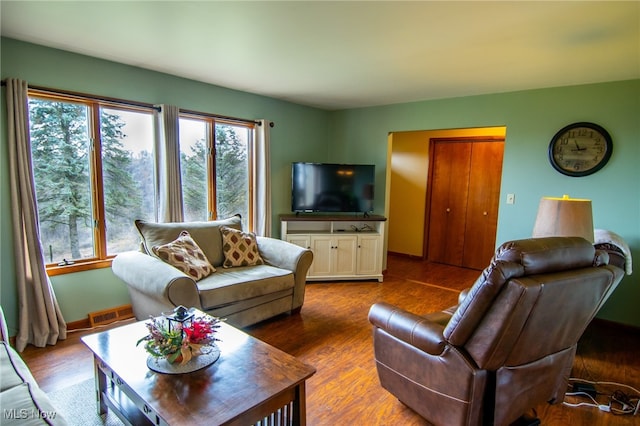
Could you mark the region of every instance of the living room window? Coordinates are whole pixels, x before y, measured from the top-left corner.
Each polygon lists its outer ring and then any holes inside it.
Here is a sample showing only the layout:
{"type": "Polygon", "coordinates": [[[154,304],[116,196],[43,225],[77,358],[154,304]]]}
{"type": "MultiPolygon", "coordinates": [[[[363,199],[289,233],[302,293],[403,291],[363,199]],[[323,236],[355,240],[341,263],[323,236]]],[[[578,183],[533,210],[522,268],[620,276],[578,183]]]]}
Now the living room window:
{"type": "Polygon", "coordinates": [[[32,161],[38,210],[40,235],[49,275],[93,268],[108,264],[114,255],[123,251],[136,249],[140,243],[133,225],[135,219],[155,220],[155,209],[153,142],[154,137],[152,108],[134,106],[122,103],[34,91],[29,93],[29,114],[32,161]]]}
{"type": "Polygon", "coordinates": [[[184,215],[184,221],[202,221],[228,217],[239,213],[242,217],[243,229],[250,229],[252,224],[250,163],[253,129],[253,123],[241,123],[192,114],[181,114],[179,123],[180,133],[180,154],[184,215]]]}

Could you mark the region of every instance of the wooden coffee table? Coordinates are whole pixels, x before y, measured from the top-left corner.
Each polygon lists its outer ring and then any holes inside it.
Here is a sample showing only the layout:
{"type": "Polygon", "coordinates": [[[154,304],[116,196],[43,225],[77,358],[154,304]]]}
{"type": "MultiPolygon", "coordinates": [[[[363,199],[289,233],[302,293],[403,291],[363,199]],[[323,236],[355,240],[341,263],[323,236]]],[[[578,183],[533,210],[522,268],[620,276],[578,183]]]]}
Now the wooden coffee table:
{"type": "Polygon", "coordinates": [[[148,356],[142,344],[136,348],[136,342],[147,333],[146,322],[142,321],[83,337],[82,340],[94,354],[97,408],[99,414],[105,413],[108,407],[126,424],[141,425],[252,425],[258,422],[262,425],[306,425],[305,381],[316,372],[314,368],[301,362],[292,356],[257,339],[225,323],[221,323],[217,337],[222,340],[218,343],[221,354],[219,359],[212,365],[196,372],[181,374],[165,374],[154,372],[147,367],[146,362],[148,356]]]}

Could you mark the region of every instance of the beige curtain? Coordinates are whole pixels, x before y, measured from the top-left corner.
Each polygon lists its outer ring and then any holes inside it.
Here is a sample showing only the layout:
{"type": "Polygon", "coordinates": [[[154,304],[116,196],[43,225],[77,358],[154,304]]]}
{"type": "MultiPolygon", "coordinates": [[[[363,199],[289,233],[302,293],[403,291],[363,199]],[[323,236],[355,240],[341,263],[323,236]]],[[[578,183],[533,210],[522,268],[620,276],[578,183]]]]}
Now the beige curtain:
{"type": "Polygon", "coordinates": [[[253,174],[255,178],[254,182],[253,199],[254,212],[253,221],[253,230],[257,235],[271,237],[272,233],[271,206],[270,144],[270,129],[273,125],[270,121],[264,120],[260,120],[258,126],[255,126],[253,142],[253,174]]]}
{"type": "Polygon", "coordinates": [[[167,105],[160,105],[160,111],[154,114],[154,118],[156,130],[155,134],[156,188],[157,199],[156,218],[158,222],[178,222],[183,221],[183,203],[181,183],[181,177],[179,143],[179,107],[167,105]]]}
{"type": "Polygon", "coordinates": [[[46,272],[38,225],[38,215],[33,178],[29,132],[27,82],[16,79],[7,79],[6,97],[7,101],[7,138],[9,157],[13,235],[18,301],[19,324],[16,339],[16,350],[21,351],[30,343],[38,347],[43,347],[48,344],[54,345],[58,339],[66,339],[66,326],[59,307],[50,281],[46,272]]]}

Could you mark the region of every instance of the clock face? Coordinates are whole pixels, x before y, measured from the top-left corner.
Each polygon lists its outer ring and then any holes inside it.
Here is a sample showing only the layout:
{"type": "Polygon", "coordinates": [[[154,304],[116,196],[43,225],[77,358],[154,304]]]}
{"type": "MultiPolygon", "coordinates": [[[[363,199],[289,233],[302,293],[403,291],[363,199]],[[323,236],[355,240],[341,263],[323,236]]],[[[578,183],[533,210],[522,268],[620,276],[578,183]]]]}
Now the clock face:
{"type": "Polygon", "coordinates": [[[594,173],[602,168],[608,162],[613,149],[611,137],[605,129],[593,123],[582,122],[569,125],[558,131],[551,141],[549,148],[549,159],[553,167],[559,172],[569,176],[585,176],[594,173]]]}

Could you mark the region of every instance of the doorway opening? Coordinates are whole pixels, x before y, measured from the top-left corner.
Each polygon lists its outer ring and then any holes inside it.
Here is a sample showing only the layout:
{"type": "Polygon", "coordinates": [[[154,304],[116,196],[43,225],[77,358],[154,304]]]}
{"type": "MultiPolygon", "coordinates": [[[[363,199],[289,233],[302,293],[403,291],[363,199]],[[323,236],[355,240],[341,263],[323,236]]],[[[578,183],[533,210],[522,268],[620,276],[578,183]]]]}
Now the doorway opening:
{"type": "MultiPolygon", "coordinates": [[[[483,269],[491,258],[485,260],[486,255],[479,253],[479,240],[477,231],[473,231],[473,224],[495,221],[494,225],[483,229],[482,241],[489,238],[491,255],[495,248],[495,242],[503,151],[506,127],[495,127],[398,132],[390,132],[387,166],[387,200],[388,236],[387,249],[390,254],[478,269],[483,269]],[[435,201],[442,201],[443,195],[459,196],[454,202],[464,201],[465,210],[480,212],[481,218],[469,217],[470,220],[437,222],[438,216],[432,208],[444,208],[435,201]],[[473,238],[468,239],[466,259],[464,244],[452,244],[447,238],[462,240],[468,222],[473,238]],[[489,209],[486,203],[479,205],[472,201],[485,199],[487,193],[493,193],[495,198],[495,209],[489,209]],[[434,226],[442,227],[444,223],[453,232],[448,236],[434,231],[434,226]],[[446,153],[451,150],[458,151],[453,157],[461,156],[461,160],[451,162],[446,153]],[[460,164],[470,167],[473,160],[475,168],[460,172],[460,164]],[[444,246],[439,252],[436,247],[439,240],[444,246]],[[444,177],[454,178],[465,175],[457,180],[437,179],[444,177]],[[481,144],[490,147],[490,152],[481,148],[481,144]],[[447,162],[451,164],[451,168],[441,167],[447,162]],[[470,259],[471,255],[477,253],[476,259],[470,259]],[[496,150],[496,145],[488,145],[498,143],[501,148],[496,150]],[[485,171],[492,171],[491,178],[485,171]],[[472,155],[475,146],[476,156],[472,155]],[[452,182],[458,186],[449,186],[452,182]],[[491,165],[485,163],[493,161],[491,165]]],[[[456,207],[456,215],[467,216],[460,209],[456,207]]]]}

